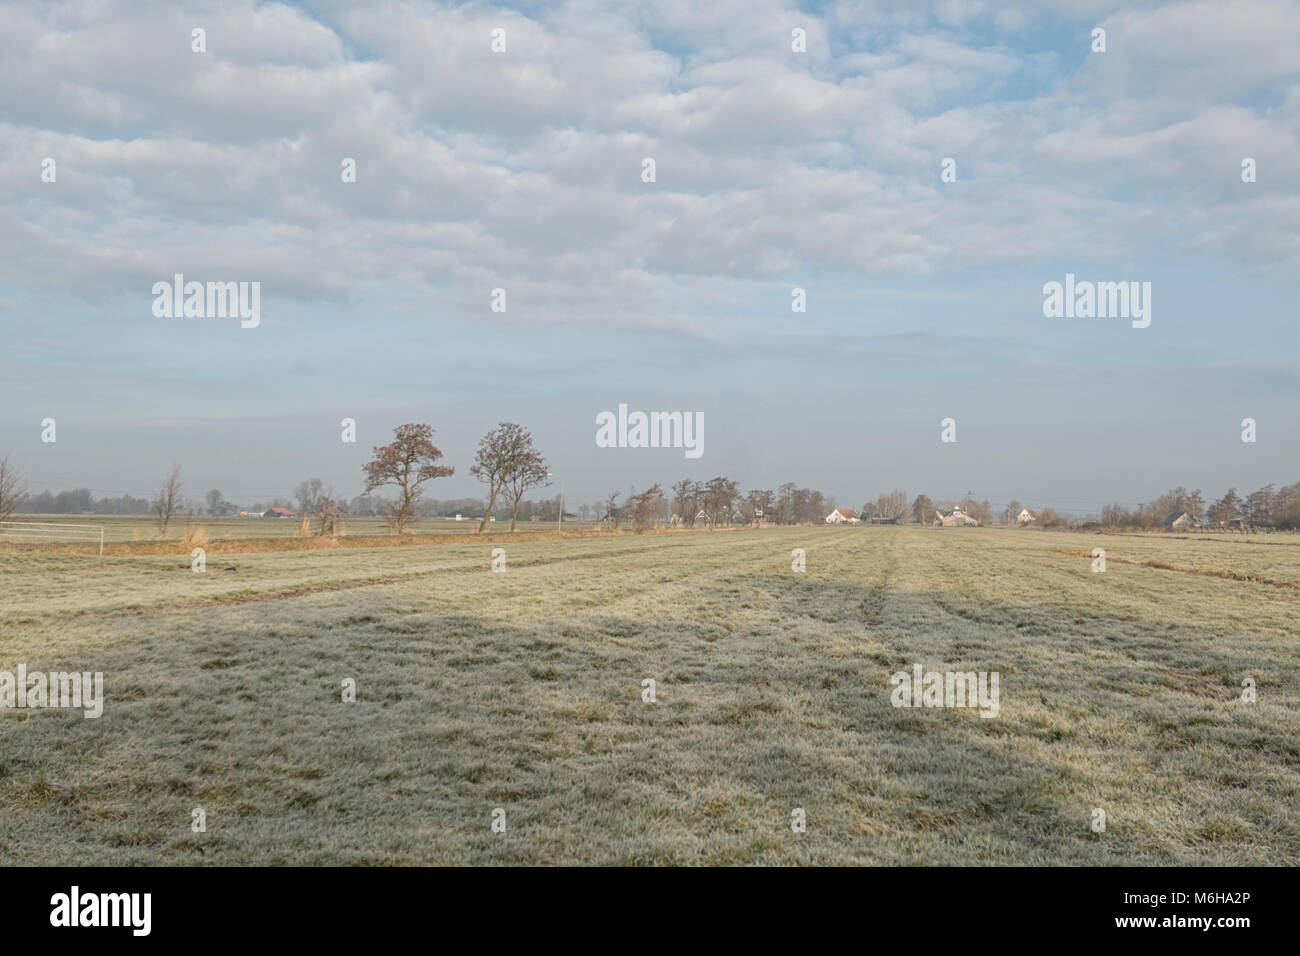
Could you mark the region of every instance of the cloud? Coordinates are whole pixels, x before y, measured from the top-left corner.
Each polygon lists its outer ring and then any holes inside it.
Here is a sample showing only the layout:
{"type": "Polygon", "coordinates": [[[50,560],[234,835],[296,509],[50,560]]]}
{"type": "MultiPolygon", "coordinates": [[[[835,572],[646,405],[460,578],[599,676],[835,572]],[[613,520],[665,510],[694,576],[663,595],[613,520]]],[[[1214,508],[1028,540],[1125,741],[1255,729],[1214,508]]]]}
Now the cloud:
{"type": "Polygon", "coordinates": [[[777,2],[611,6],[572,1],[519,12],[483,5],[327,5],[319,19],[296,7],[245,2],[193,8],[119,3],[69,8],[9,3],[0,15],[0,278],[26,287],[143,296],[151,281],[174,274],[262,281],[266,294],[309,302],[354,300],[379,283],[415,284],[455,315],[487,318],[487,290],[502,285],[536,321],[693,327],[730,321],[709,303],[718,287],[749,296],[764,283],[829,271],[851,276],[932,275],[956,268],[1076,257],[1240,254],[1279,272],[1298,265],[1296,202],[1277,194],[1300,175],[1297,140],[1300,15],[1293,3],[1255,1],[1128,7],[940,4],[929,18],[906,4],[832,5],[820,17],[777,2]],[[1048,17],[1079,41],[1064,50],[1032,48],[1024,38],[1048,17]],[[1243,193],[1236,169],[1243,155],[1256,156],[1263,171],[1253,193],[1243,193]],[[1108,53],[1087,54],[1088,15],[1108,28],[1108,53]],[[791,27],[809,31],[809,54],[789,52],[791,27]],[[939,161],[957,158],[958,183],[939,182],[939,161]],[[57,158],[58,183],[40,183],[39,161],[57,158]],[[192,27],[207,29],[208,53],[190,52],[192,27]],[[339,181],[343,157],[357,160],[358,183],[339,181]],[[490,51],[490,30],[506,29],[507,53],[490,51]],[[656,159],[657,183],[640,181],[643,158],[656,159]]]}

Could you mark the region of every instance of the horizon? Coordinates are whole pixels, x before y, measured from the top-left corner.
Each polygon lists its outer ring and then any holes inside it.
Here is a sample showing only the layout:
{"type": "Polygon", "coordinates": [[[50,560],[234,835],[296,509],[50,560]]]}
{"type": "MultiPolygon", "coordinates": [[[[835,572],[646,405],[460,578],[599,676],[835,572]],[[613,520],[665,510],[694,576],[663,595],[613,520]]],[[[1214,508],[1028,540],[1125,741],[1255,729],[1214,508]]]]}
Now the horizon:
{"type": "Polygon", "coordinates": [[[582,5],[393,5],[378,19],[343,4],[121,5],[63,10],[22,2],[1,9],[0,228],[0,447],[24,472],[30,489],[147,497],[175,461],[192,482],[247,502],[283,497],[310,475],[341,489],[359,487],[362,461],[404,421],[428,421],[455,474],[429,489],[439,499],[477,495],[467,467],[478,438],[500,420],[529,426],[570,499],[594,501],[612,489],[726,475],[756,489],[794,480],[848,506],[896,487],[940,497],[1035,502],[1080,516],[1117,501],[1131,507],[1180,485],[1214,496],[1296,481],[1299,246],[1300,8],[1255,0],[1226,8],[1207,3],[1036,7],[879,4],[636,6],[595,14],[582,5]],[[698,460],[676,450],[598,447],[595,417],[617,407],[702,414],[708,440],[698,460]],[[154,287],[180,274],[188,281],[260,283],[258,321],[160,317],[154,287]],[[1146,318],[1052,318],[1051,284],[1136,283],[1146,318]],[[341,419],[357,421],[356,444],[339,442],[341,419]],[[57,442],[40,441],[45,418],[57,421],[57,442]],[[957,442],[940,441],[947,418],[957,420],[957,442]],[[1257,422],[1256,441],[1241,441],[1243,419],[1257,422]],[[191,50],[193,28],[206,30],[204,52],[191,50]],[[489,49],[496,28],[506,29],[506,50],[489,49]]]}

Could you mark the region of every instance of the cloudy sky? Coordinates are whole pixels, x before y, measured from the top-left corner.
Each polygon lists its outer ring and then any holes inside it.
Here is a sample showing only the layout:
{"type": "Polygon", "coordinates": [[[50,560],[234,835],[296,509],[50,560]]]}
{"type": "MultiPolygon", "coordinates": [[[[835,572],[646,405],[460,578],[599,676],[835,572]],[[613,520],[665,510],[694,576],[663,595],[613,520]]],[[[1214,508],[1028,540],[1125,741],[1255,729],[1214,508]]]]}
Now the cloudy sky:
{"type": "Polygon", "coordinates": [[[177,460],[194,495],[216,486],[237,503],[283,496],[312,474],[355,495],[368,450],[404,421],[428,421],[456,474],[431,486],[437,498],[479,493],[467,470],[479,435],[503,419],[529,425],[575,504],[620,489],[725,474],[751,489],[797,480],[854,507],[883,490],[1021,501],[1084,513],[1112,500],[1136,504],[1177,483],[1218,493],[1300,480],[1300,2],[785,3],[774,0],[491,4],[0,2],[0,444],[37,490],[90,486],[99,494],[149,494],[177,460]],[[596,448],[595,415],[620,405],[704,413],[705,451],[596,448]],[[262,283],[261,322],[155,317],[151,287],[173,277],[262,283]],[[1151,282],[1151,323],[1043,317],[1044,283],[1079,280],[1151,282]],[[340,442],[341,418],[357,419],[358,444],[340,442]],[[1258,421],[1258,442],[1240,441],[1242,418],[1258,421]],[[940,421],[957,420],[957,443],[940,442],[940,421]],[[57,420],[57,443],[40,442],[43,418],[57,420]],[[807,312],[791,312],[794,287],[806,289],[807,312]],[[492,289],[506,289],[506,313],[491,311],[492,289]],[[342,182],[343,159],[356,160],[357,182],[342,182]],[[193,29],[206,31],[206,53],[192,52],[193,29]],[[1244,158],[1255,160],[1257,182],[1242,182],[1244,158]],[[793,30],[804,30],[807,52],[791,51],[793,30]],[[655,159],[655,182],[643,182],[643,159],[655,159]],[[1106,52],[1092,52],[1096,27],[1105,30],[1106,52]]]}

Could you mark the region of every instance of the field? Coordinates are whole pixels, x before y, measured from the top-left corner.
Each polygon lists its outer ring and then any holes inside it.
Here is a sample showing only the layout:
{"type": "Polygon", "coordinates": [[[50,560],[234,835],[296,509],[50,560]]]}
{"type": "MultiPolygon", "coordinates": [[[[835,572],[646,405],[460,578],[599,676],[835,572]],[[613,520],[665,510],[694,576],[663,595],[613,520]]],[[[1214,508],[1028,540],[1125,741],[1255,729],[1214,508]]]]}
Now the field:
{"type": "Polygon", "coordinates": [[[104,556],[0,550],[0,669],[103,671],[106,706],[98,720],[70,710],[0,710],[0,862],[11,864],[1295,864],[1300,862],[1300,538],[1190,538],[895,527],[777,529],[567,538],[524,535],[390,547],[240,552],[234,543],[214,549],[203,574],[192,573],[188,552],[104,556]],[[1000,673],[1000,712],[892,706],[892,673],[928,669],[1000,673]],[[1106,548],[1107,571],[1093,574],[1090,551],[1106,548]],[[505,548],[506,572],[490,571],[493,547],[505,548]],[[206,811],[206,833],[191,832],[193,809],[206,811]],[[806,573],[791,571],[794,548],[806,550],[806,573]],[[1242,701],[1243,679],[1256,681],[1257,701],[1242,701]],[[792,832],[794,809],[806,812],[807,832],[792,832]],[[644,679],[654,679],[657,703],[642,701],[644,679]],[[341,700],[347,678],[356,681],[356,702],[341,700]],[[494,809],[504,810],[505,833],[492,831],[494,809]],[[1105,832],[1092,829],[1096,809],[1106,812],[1105,832]]]}
{"type": "MultiPolygon", "coordinates": [[[[184,516],[172,518],[165,533],[160,533],[155,520],[145,516],[85,515],[29,515],[12,518],[23,525],[7,525],[0,529],[0,543],[5,539],[5,530],[24,530],[28,535],[46,534],[51,540],[29,539],[24,543],[41,548],[63,546],[85,548],[91,541],[98,552],[98,531],[55,530],[72,524],[89,530],[102,528],[107,553],[124,554],[158,552],[160,544],[182,542],[190,526],[184,516]],[[34,529],[26,525],[43,526],[34,529]]],[[[299,539],[301,520],[234,517],[215,518],[204,516],[193,519],[193,528],[214,543],[216,551],[230,551],[246,546],[272,550],[299,539]]],[[[424,518],[414,522],[409,530],[421,537],[474,534],[477,521],[424,518]]],[[[346,538],[388,538],[389,532],[384,518],[350,516],[341,523],[341,535],[346,538]]],[[[557,530],[555,522],[529,522],[518,523],[519,533],[553,533],[557,530]]],[[[567,521],[561,530],[568,532],[593,530],[594,522],[567,521]]],[[[489,533],[508,533],[509,520],[489,523],[489,533]]],[[[318,529],[312,524],[311,537],[318,529]]]]}

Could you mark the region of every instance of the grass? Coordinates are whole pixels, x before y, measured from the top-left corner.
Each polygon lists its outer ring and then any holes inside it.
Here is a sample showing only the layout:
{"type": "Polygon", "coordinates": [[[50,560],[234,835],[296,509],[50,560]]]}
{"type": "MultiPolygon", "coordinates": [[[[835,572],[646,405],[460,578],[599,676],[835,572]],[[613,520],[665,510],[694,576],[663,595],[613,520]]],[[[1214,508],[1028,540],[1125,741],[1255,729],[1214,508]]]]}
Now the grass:
{"type": "Polygon", "coordinates": [[[57,710],[0,710],[0,862],[12,864],[523,864],[1294,864],[1300,861],[1300,656],[1296,652],[1300,597],[1295,589],[1179,568],[1300,582],[1300,539],[1209,539],[892,527],[777,529],[728,533],[458,541],[400,547],[223,554],[194,575],[187,553],[107,557],[0,551],[0,668],[103,670],[107,704],[100,720],[57,710]],[[889,675],[919,662],[928,669],[999,671],[1001,713],[891,707],[889,675]],[[1107,573],[1091,574],[1089,551],[1107,548],[1107,573]],[[807,573],[791,573],[791,548],[807,549],[807,573]],[[505,547],[508,571],[490,572],[491,548],[505,547]],[[1258,682],[1257,703],[1240,700],[1243,677],[1258,682]],[[207,833],[190,832],[191,810],[206,810],[207,833]],[[792,809],[807,811],[807,833],[790,831],[792,809]],[[1107,811],[1106,833],[1090,830],[1094,807],[1107,811]],[[643,679],[655,680],[658,703],[642,703],[643,679]],[[341,701],[343,679],[356,680],[357,703],[341,701]],[[506,810],[506,833],[489,829],[495,807],[506,810]]]}
{"type": "MultiPolygon", "coordinates": [[[[62,529],[47,541],[31,537],[40,531],[23,527],[24,537],[7,537],[0,528],[0,550],[57,551],[72,554],[99,554],[98,528],[104,528],[104,554],[118,556],[177,553],[201,546],[211,553],[224,554],[276,551],[297,551],[345,547],[387,547],[416,545],[455,540],[472,541],[499,536],[516,539],[521,533],[549,537],[589,536],[604,533],[593,521],[568,521],[560,528],[553,522],[519,522],[515,533],[509,532],[509,520],[490,522],[483,536],[476,534],[477,521],[424,518],[410,522],[405,535],[392,535],[385,519],[376,517],[350,517],[340,522],[336,535],[316,535],[319,525],[311,523],[306,531],[299,519],[179,517],[171,521],[165,533],[160,533],[156,521],[142,516],[49,515],[21,516],[10,520],[24,523],[81,525],[94,531],[62,529]]],[[[19,531],[19,526],[10,526],[8,530],[19,531]]]]}

